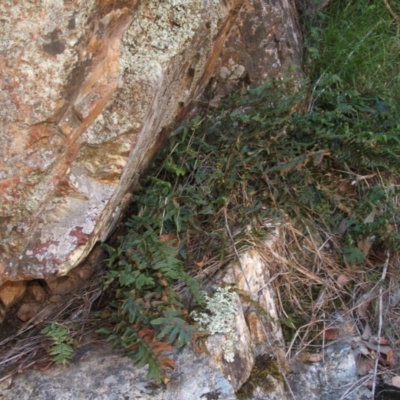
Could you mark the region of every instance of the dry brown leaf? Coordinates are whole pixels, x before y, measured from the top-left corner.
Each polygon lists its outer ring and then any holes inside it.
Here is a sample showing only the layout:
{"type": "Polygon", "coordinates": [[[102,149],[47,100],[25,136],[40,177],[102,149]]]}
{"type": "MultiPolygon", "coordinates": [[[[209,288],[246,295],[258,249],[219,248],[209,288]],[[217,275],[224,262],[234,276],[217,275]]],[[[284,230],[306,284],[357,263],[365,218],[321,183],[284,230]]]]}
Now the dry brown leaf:
{"type": "Polygon", "coordinates": [[[48,370],[52,365],[52,362],[48,362],[44,363],[44,362],[34,366],[34,369],[36,369],[43,372],[48,370]]]}
{"type": "Polygon", "coordinates": [[[166,375],[163,379],[164,386],[165,385],[166,385],[170,382],[171,378],[168,376],[167,378],[166,375]]]}
{"type": "Polygon", "coordinates": [[[350,280],[350,278],[346,275],[341,273],[337,279],[337,285],[341,288],[343,288],[350,280]]]}
{"type": "Polygon", "coordinates": [[[339,334],[339,330],[335,328],[328,328],[323,331],[324,338],[326,341],[330,341],[335,340],[338,338],[339,334]]]}
{"type": "Polygon", "coordinates": [[[364,223],[370,223],[374,222],[375,217],[376,213],[376,210],[374,210],[365,218],[364,223]]]}
{"type": "Polygon", "coordinates": [[[201,269],[205,266],[206,262],[204,258],[200,261],[195,263],[196,266],[200,269],[201,269]]]}
{"type": "Polygon", "coordinates": [[[314,363],[315,362],[319,362],[323,360],[322,354],[316,353],[303,352],[303,353],[296,355],[296,359],[299,361],[304,362],[310,362],[314,363]]]}
{"type": "Polygon", "coordinates": [[[382,345],[386,346],[390,345],[389,341],[385,338],[383,337],[377,338],[379,337],[375,336],[371,338],[374,342],[378,344],[379,342],[382,345]]]}
{"type": "Polygon", "coordinates": [[[370,302],[371,301],[366,301],[362,303],[361,303],[359,307],[357,309],[358,314],[360,318],[367,318],[368,314],[368,309],[370,302]]]}
{"type": "Polygon", "coordinates": [[[161,234],[160,237],[161,241],[168,241],[177,240],[177,235],[175,234],[161,234]]]}
{"type": "Polygon", "coordinates": [[[369,373],[369,372],[373,367],[373,362],[367,358],[360,354],[358,354],[356,358],[356,366],[357,374],[361,376],[363,376],[369,373]]]}
{"type": "MultiPolygon", "coordinates": [[[[373,337],[371,336],[368,342],[362,339],[354,340],[351,343],[352,347],[357,349],[360,354],[358,355],[368,357],[369,360],[375,360],[377,356],[378,348],[379,346],[379,360],[383,363],[387,365],[393,365],[395,362],[394,353],[390,346],[384,345],[380,345],[374,341],[377,340],[377,337],[373,337]]],[[[384,343],[386,342],[386,339],[380,337],[380,341],[384,343]]]]}
{"type": "Polygon", "coordinates": [[[362,251],[363,252],[365,256],[367,256],[374,242],[372,238],[369,238],[365,240],[360,240],[357,245],[358,249],[362,251]]]}
{"type": "Polygon", "coordinates": [[[398,387],[400,388],[400,376],[395,376],[393,377],[392,378],[392,384],[393,386],[398,387]]]}
{"type": "Polygon", "coordinates": [[[394,354],[395,353],[391,350],[386,353],[386,360],[385,360],[387,364],[392,365],[394,365],[395,361],[394,354]]]}
{"type": "Polygon", "coordinates": [[[368,310],[371,300],[375,298],[378,294],[379,288],[376,286],[374,289],[367,293],[366,293],[359,298],[357,302],[357,312],[360,318],[362,318],[366,319],[368,315],[368,310]]]}
{"type": "Polygon", "coordinates": [[[365,328],[364,326],[364,331],[362,335],[362,339],[366,341],[370,340],[372,336],[372,330],[369,324],[370,323],[366,323],[365,328]]]}
{"type": "MultiPolygon", "coordinates": [[[[358,249],[362,251],[363,252],[365,256],[367,256],[371,248],[373,243],[374,243],[375,237],[371,236],[364,240],[360,240],[357,244],[358,249]]],[[[374,210],[365,218],[364,223],[371,223],[375,220],[376,211],[374,210]]]]}
{"type": "Polygon", "coordinates": [[[176,248],[178,251],[179,245],[179,239],[177,235],[173,234],[162,234],[161,236],[160,234],[160,239],[162,242],[166,242],[166,241],[170,242],[171,246],[176,248]]]}
{"type": "MultiPolygon", "coordinates": [[[[379,345],[379,352],[382,354],[386,355],[388,363],[389,362],[391,362],[388,360],[393,358],[393,352],[390,346],[379,345]]],[[[378,352],[378,344],[374,343],[373,343],[370,341],[365,341],[361,340],[361,341],[367,348],[376,352],[377,350],[378,352]]]]}
{"type": "MultiPolygon", "coordinates": [[[[359,249],[360,250],[367,256],[375,240],[375,236],[371,236],[364,240],[360,240],[357,245],[359,249]]],[[[364,223],[370,223],[374,222],[375,217],[376,213],[376,210],[374,210],[365,218],[364,223]]]]}
{"type": "Polygon", "coordinates": [[[366,347],[364,343],[358,339],[356,340],[352,340],[351,342],[351,346],[356,349],[363,355],[367,356],[371,353],[370,352],[367,347],[366,347]]]}

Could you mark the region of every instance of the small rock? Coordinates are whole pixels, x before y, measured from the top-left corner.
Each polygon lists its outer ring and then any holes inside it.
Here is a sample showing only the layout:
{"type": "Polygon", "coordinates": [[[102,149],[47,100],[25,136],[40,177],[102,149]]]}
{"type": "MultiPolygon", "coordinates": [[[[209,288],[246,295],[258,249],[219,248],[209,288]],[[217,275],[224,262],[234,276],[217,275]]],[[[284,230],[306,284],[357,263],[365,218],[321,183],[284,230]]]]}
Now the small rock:
{"type": "Polygon", "coordinates": [[[25,322],[35,317],[39,312],[42,307],[42,304],[38,302],[28,302],[30,303],[25,303],[21,305],[17,313],[17,317],[22,321],[25,322]]]}
{"type": "Polygon", "coordinates": [[[27,286],[27,281],[16,281],[14,282],[10,281],[3,284],[0,288],[0,299],[4,304],[5,308],[10,308],[21,300],[25,294],[27,286]]]}
{"type": "Polygon", "coordinates": [[[11,377],[9,377],[1,381],[0,382],[0,398],[1,396],[1,392],[10,388],[13,382],[13,378],[11,377]]]}
{"type": "Polygon", "coordinates": [[[64,295],[72,292],[78,289],[82,282],[75,276],[72,277],[68,276],[63,276],[61,277],[54,277],[46,279],[46,283],[49,291],[55,295],[64,295]]]}
{"type": "Polygon", "coordinates": [[[28,291],[29,289],[29,294],[31,295],[32,299],[38,302],[44,302],[46,297],[46,291],[36,280],[29,285],[28,291]]]}

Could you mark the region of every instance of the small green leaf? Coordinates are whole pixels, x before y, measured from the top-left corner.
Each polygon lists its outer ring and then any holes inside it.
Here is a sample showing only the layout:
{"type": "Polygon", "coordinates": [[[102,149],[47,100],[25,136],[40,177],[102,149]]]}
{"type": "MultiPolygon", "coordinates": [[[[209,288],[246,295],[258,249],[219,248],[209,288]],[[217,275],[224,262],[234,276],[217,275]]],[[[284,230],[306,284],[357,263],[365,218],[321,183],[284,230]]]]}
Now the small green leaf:
{"type": "Polygon", "coordinates": [[[103,327],[98,329],[97,328],[96,333],[110,335],[112,332],[109,328],[103,327]]]}
{"type": "Polygon", "coordinates": [[[365,255],[362,251],[357,248],[349,246],[344,246],[342,250],[345,260],[350,264],[362,264],[365,260],[365,255]]]}
{"type": "Polygon", "coordinates": [[[177,341],[176,340],[176,345],[177,347],[181,347],[185,345],[190,341],[190,337],[188,333],[184,330],[181,330],[181,332],[179,334],[177,341]]]}
{"type": "Polygon", "coordinates": [[[186,170],[183,168],[172,162],[168,161],[166,161],[164,165],[165,169],[168,171],[173,173],[179,177],[179,176],[183,176],[186,174],[186,170]]]}
{"type": "Polygon", "coordinates": [[[160,325],[166,323],[166,318],[162,317],[155,319],[151,321],[151,324],[154,325],[160,325]]]}

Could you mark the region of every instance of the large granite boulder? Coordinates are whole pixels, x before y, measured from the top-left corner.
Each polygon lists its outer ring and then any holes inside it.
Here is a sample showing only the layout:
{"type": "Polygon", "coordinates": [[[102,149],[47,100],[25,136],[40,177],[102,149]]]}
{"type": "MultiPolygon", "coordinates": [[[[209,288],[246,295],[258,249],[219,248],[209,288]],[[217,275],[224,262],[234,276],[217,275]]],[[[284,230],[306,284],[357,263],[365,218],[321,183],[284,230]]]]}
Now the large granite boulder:
{"type": "Polygon", "coordinates": [[[219,95],[225,94],[241,81],[249,85],[261,82],[267,77],[282,74],[293,64],[298,74],[300,67],[300,49],[295,10],[289,0],[169,0],[163,1],[117,0],[112,2],[105,0],[50,1],[45,5],[34,2],[15,2],[8,0],[1,2],[0,47],[0,191],[2,200],[0,204],[0,282],[65,275],[85,258],[96,242],[106,239],[115,226],[142,172],[165,141],[168,130],[183,118],[207,88],[225,88],[219,95]]]}

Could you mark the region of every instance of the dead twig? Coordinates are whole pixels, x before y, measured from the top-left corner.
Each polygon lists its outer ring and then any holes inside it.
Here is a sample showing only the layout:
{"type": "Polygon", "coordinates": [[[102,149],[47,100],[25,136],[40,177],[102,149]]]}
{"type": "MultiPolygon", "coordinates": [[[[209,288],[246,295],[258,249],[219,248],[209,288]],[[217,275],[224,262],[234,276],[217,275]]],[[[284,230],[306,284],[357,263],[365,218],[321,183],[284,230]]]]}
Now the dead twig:
{"type": "Polygon", "coordinates": [[[391,15],[396,21],[400,26],[400,16],[396,15],[392,8],[391,7],[388,1],[387,0],[383,0],[384,3],[387,9],[391,15]]]}
{"type": "MultiPolygon", "coordinates": [[[[386,277],[390,256],[390,252],[387,252],[385,262],[383,267],[382,276],[380,281],[379,296],[379,318],[378,335],[378,339],[380,338],[382,333],[383,319],[383,284],[386,277]]],[[[376,382],[378,367],[378,362],[379,364],[381,345],[380,340],[378,340],[377,349],[377,354],[374,365],[373,380],[372,393],[374,397],[375,395],[376,386],[376,382]]]]}
{"type": "Polygon", "coordinates": [[[361,378],[355,382],[354,383],[352,382],[350,386],[346,391],[340,398],[339,400],[343,400],[347,398],[347,396],[354,392],[355,391],[359,388],[370,378],[369,375],[368,375],[361,378]]]}

